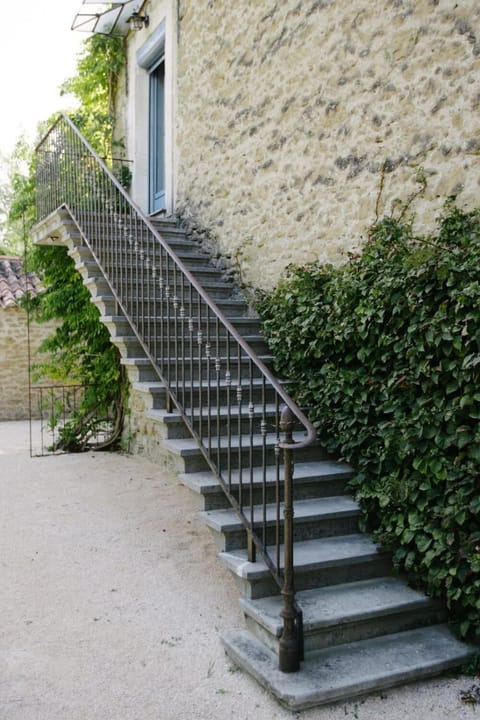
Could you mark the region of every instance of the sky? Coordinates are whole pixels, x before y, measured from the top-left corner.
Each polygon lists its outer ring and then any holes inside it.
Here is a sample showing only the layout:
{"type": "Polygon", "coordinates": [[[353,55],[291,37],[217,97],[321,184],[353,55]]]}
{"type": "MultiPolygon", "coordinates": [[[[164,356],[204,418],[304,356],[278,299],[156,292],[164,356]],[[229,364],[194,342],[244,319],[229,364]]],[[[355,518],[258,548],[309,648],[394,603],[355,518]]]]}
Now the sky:
{"type": "Polygon", "coordinates": [[[2,32],[0,43],[0,156],[9,156],[22,133],[32,142],[36,137],[36,127],[38,122],[47,118],[56,111],[72,107],[72,99],[60,97],[59,87],[64,80],[75,74],[77,56],[81,48],[81,43],[89,34],[70,30],[73,20],[82,5],[82,0],[16,0],[2,0],[2,32]]]}

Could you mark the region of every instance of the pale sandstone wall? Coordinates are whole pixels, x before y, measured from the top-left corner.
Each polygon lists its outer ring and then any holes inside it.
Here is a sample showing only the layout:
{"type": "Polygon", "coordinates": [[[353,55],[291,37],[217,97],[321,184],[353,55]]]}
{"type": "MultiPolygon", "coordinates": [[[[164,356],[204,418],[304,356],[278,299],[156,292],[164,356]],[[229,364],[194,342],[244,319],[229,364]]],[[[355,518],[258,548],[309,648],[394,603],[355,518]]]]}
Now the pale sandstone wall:
{"type": "MultiPolygon", "coordinates": [[[[26,312],[16,307],[0,310],[0,420],[15,420],[28,419],[29,415],[28,349],[27,318],[26,312]]],[[[54,330],[54,324],[50,323],[40,324],[32,322],[30,326],[31,354],[32,363],[38,360],[36,352],[42,340],[54,330]]],[[[34,406],[33,415],[37,414],[34,406]]]]}
{"type": "Polygon", "coordinates": [[[240,265],[244,280],[256,286],[271,287],[286,264],[314,260],[338,262],[363,239],[367,227],[379,216],[399,210],[421,187],[416,177],[424,176],[427,189],[410,204],[419,230],[429,229],[447,195],[456,195],[459,206],[468,208],[479,204],[480,106],[480,6],[477,0],[349,0],[275,0],[224,2],[217,0],[182,0],[179,4],[179,34],[177,80],[177,208],[192,225],[210,231],[215,242],[240,265]]]}

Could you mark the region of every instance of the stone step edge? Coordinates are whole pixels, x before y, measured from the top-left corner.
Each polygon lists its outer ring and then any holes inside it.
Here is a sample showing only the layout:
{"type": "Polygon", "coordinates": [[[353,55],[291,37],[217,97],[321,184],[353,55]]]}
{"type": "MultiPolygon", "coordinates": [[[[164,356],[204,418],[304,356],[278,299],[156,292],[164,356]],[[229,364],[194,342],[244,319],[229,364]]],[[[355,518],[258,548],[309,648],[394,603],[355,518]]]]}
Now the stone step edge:
{"type": "MultiPolygon", "coordinates": [[[[148,411],[148,415],[151,419],[168,424],[176,424],[183,421],[182,417],[178,412],[174,411],[169,413],[164,409],[153,409],[148,411]]],[[[260,408],[257,410],[254,409],[253,417],[257,420],[265,415],[267,417],[275,416],[277,409],[275,404],[272,403],[265,406],[264,410],[260,408]]],[[[222,420],[228,416],[228,408],[225,404],[218,407],[219,418],[222,420]]],[[[242,405],[242,416],[246,419],[250,418],[248,407],[244,409],[242,405]]],[[[193,414],[197,420],[200,416],[200,411],[198,407],[194,407],[193,414]]],[[[212,417],[217,417],[217,406],[211,406],[212,417]]],[[[185,408],[186,416],[190,416],[191,408],[185,408]]],[[[205,408],[203,408],[203,414],[205,414],[205,408]]],[[[236,413],[235,418],[236,421],[238,416],[236,413]]]]}
{"type": "MultiPolygon", "coordinates": [[[[347,496],[331,496],[324,498],[309,498],[295,501],[295,522],[299,524],[317,521],[321,522],[327,520],[359,517],[360,511],[359,505],[351,498],[347,496]]],[[[244,527],[234,509],[220,509],[203,511],[198,514],[200,519],[211,529],[217,532],[225,534],[243,531],[244,527]]],[[[276,523],[276,504],[267,504],[265,510],[267,527],[273,527],[276,523]]],[[[255,521],[259,523],[263,522],[263,506],[257,505],[253,507],[255,521]]],[[[283,523],[283,505],[281,505],[280,519],[283,523]]],[[[247,512],[250,517],[250,508],[247,512]]]]}
{"type": "MultiPolygon", "coordinates": [[[[351,467],[345,464],[327,460],[320,460],[310,463],[295,463],[294,482],[300,483],[307,482],[328,482],[342,477],[346,480],[350,478],[353,472],[351,467]]],[[[179,474],[179,480],[191,490],[199,494],[205,495],[219,492],[220,483],[212,473],[205,471],[200,472],[179,474]]],[[[263,469],[254,467],[254,485],[261,487],[263,480],[263,469]]],[[[276,481],[276,474],[274,468],[269,467],[267,471],[267,486],[273,486],[276,481]]],[[[238,471],[232,471],[232,482],[235,488],[238,484],[238,471]]]]}
{"type": "Polygon", "coordinates": [[[297,673],[282,673],[278,668],[278,657],[248,631],[231,632],[223,636],[222,641],[226,653],[236,665],[251,675],[283,705],[294,712],[340,701],[346,701],[388,688],[438,675],[468,662],[476,653],[476,649],[461,642],[454,637],[447,626],[442,624],[351,643],[313,652],[308,655],[297,673]]]}
{"type": "MultiPolygon", "coordinates": [[[[335,536],[295,542],[295,570],[297,574],[306,574],[324,569],[345,567],[389,558],[389,553],[375,543],[366,535],[358,533],[341,536],[335,536]]],[[[248,561],[246,549],[219,552],[219,557],[228,569],[237,577],[248,582],[253,582],[270,577],[271,573],[265,562],[258,558],[256,562],[248,561]]],[[[280,564],[283,568],[283,544],[280,548],[280,564]]],[[[275,557],[275,548],[271,547],[266,549],[271,556],[275,557]]]]}
{"type": "MultiPolygon", "coordinates": [[[[194,438],[186,438],[166,439],[165,446],[176,454],[182,457],[186,457],[198,454],[198,445],[194,438]]],[[[264,443],[264,437],[260,434],[254,434],[251,438],[248,433],[244,433],[240,436],[233,432],[230,441],[230,451],[237,452],[240,447],[240,437],[242,440],[242,447],[244,451],[248,451],[251,445],[254,449],[261,450],[264,443]]],[[[275,434],[273,430],[267,436],[266,447],[271,450],[274,447],[273,438],[275,434]]],[[[293,432],[293,442],[302,440],[306,435],[301,432],[293,432]]],[[[211,438],[211,450],[216,452],[218,447],[217,443],[218,439],[216,435],[211,438]]],[[[220,442],[220,451],[227,452],[227,446],[220,442]]],[[[319,448],[315,443],[303,449],[312,448],[312,451],[319,448]]],[[[245,470],[246,477],[250,470],[245,470]]],[[[221,435],[220,441],[224,439],[221,435]]]]}
{"type": "MultiPolygon", "coordinates": [[[[296,595],[297,603],[303,611],[303,626],[306,635],[340,626],[350,625],[399,613],[403,614],[426,610],[439,611],[445,609],[439,600],[431,598],[422,592],[411,589],[403,578],[385,576],[376,578],[300,591],[296,595]]],[[[274,637],[279,638],[281,634],[283,625],[280,614],[283,604],[282,596],[276,595],[255,600],[241,597],[239,602],[243,612],[274,637]]]]}
{"type": "MultiPolygon", "coordinates": [[[[237,325],[245,325],[248,327],[252,326],[255,327],[260,326],[260,321],[258,318],[251,315],[234,315],[226,318],[234,327],[237,325]]],[[[99,319],[106,325],[114,325],[117,323],[130,323],[126,316],[127,315],[102,315],[99,319]]],[[[146,321],[151,320],[156,320],[159,322],[175,322],[175,317],[166,315],[162,317],[159,313],[158,315],[149,317],[146,313],[142,315],[142,320],[146,321]]],[[[187,318],[176,317],[177,322],[187,324],[187,318]]],[[[202,323],[206,323],[207,317],[202,317],[201,319],[202,323]]],[[[196,325],[198,321],[198,317],[194,318],[196,325]]],[[[211,338],[212,342],[215,338],[211,338]]],[[[234,358],[233,353],[231,358],[234,358]]]]}

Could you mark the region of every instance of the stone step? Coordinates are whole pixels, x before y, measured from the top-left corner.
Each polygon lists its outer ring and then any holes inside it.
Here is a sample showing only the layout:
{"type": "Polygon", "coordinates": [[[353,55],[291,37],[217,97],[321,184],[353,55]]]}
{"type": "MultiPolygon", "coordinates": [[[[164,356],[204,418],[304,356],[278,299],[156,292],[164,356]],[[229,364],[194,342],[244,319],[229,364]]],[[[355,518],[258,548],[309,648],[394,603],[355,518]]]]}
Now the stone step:
{"type": "Polygon", "coordinates": [[[130,357],[121,357],[121,365],[124,366],[128,374],[130,382],[135,383],[159,383],[160,379],[153,365],[147,357],[138,357],[140,356],[130,357]]]}
{"type": "MultiPolygon", "coordinates": [[[[148,272],[143,261],[146,250],[150,250],[150,258],[154,257],[156,265],[160,265],[159,248],[155,253],[154,244],[159,242],[153,239],[140,242],[136,245],[121,246],[116,249],[114,258],[109,263],[110,268],[122,267],[134,272],[136,267],[141,272],[142,264],[144,273],[148,272]]],[[[210,255],[188,241],[180,242],[176,239],[168,242],[175,254],[188,269],[210,267],[224,272],[224,268],[220,268],[212,259],[210,255]]],[[[81,246],[72,249],[68,254],[79,262],[88,263],[95,262],[93,254],[87,246],[81,246]]],[[[165,255],[162,255],[162,262],[165,263],[165,255]]],[[[173,260],[169,261],[173,268],[173,260]]]]}
{"type": "MultiPolygon", "coordinates": [[[[303,613],[305,652],[416,628],[446,621],[446,611],[441,603],[409,587],[403,578],[384,577],[312,589],[297,593],[296,600],[303,613]]],[[[255,600],[241,598],[240,604],[245,615],[248,629],[270,649],[277,654],[283,623],[280,614],[283,603],[283,597],[276,595],[255,600]]]]}
{"type": "MultiPolygon", "coordinates": [[[[332,496],[324,498],[314,498],[295,501],[294,512],[294,542],[323,537],[358,533],[359,506],[353,499],[346,496],[332,496]]],[[[232,509],[221,509],[201,512],[199,516],[212,533],[219,551],[226,552],[247,547],[247,539],[245,529],[236,512],[232,509]]],[[[265,532],[265,542],[270,545],[275,542],[276,532],[283,536],[283,504],[280,505],[278,519],[276,504],[255,505],[250,509],[250,492],[248,487],[231,494],[236,494],[240,506],[251,522],[253,514],[254,529],[261,538],[265,532]]]]}
{"type": "Polygon", "coordinates": [[[200,243],[185,235],[182,231],[177,229],[177,231],[171,230],[160,231],[160,235],[173,250],[177,253],[177,249],[189,251],[205,252],[200,244],[200,243]]]}
{"type": "Polygon", "coordinates": [[[147,356],[140,342],[136,336],[132,336],[128,337],[120,336],[110,333],[111,342],[119,349],[122,358],[126,359],[133,358],[139,359],[142,358],[146,360],[147,356]]]}
{"type": "MultiPolygon", "coordinates": [[[[145,382],[158,380],[158,376],[150,360],[146,357],[140,345],[138,355],[134,355],[138,340],[134,336],[130,341],[125,342],[125,338],[117,338],[117,345],[125,348],[125,355],[121,362],[131,369],[133,382],[145,382]]],[[[191,405],[190,395],[193,391],[193,405],[198,407],[200,399],[200,388],[202,393],[202,406],[205,402],[207,397],[207,384],[205,378],[200,385],[199,379],[194,377],[192,381],[188,380],[188,385],[180,388],[180,368],[177,374],[178,384],[175,378],[175,365],[173,362],[170,367],[170,378],[172,386],[172,390],[177,391],[179,399],[185,397],[184,405],[191,405]]],[[[210,383],[212,404],[226,404],[229,394],[231,407],[238,407],[237,386],[238,376],[232,374],[230,385],[226,382],[225,371],[219,382],[210,383]]],[[[244,389],[245,407],[251,401],[255,403],[260,403],[265,395],[265,403],[272,399],[272,392],[267,385],[264,391],[262,379],[257,377],[251,381],[242,370],[241,385],[244,389]]],[[[259,336],[245,336],[247,341],[254,352],[261,357],[265,350],[263,338],[259,336]]],[[[164,362],[164,369],[167,376],[168,368],[164,362]]],[[[159,342],[157,350],[162,350],[159,342]]],[[[174,342],[171,338],[171,346],[174,347],[174,342]]]]}
{"type": "MultiPolygon", "coordinates": [[[[295,586],[298,591],[359,580],[363,580],[388,575],[391,570],[389,553],[382,549],[367,536],[360,534],[338,536],[302,541],[295,544],[294,552],[295,572],[295,586]]],[[[250,599],[255,599],[276,594],[278,589],[266,564],[260,559],[253,563],[248,561],[246,549],[220,553],[219,557],[232,572],[244,596],[250,599]]],[[[276,551],[274,546],[268,546],[269,557],[276,558],[276,551]]],[[[283,567],[283,546],[280,546],[280,566],[283,567]]]]}
{"type": "MultiPolygon", "coordinates": [[[[219,464],[225,474],[229,455],[231,470],[242,466],[245,478],[249,477],[251,462],[252,468],[261,464],[264,453],[267,464],[275,465],[275,453],[276,433],[271,432],[266,438],[265,443],[262,434],[240,436],[232,435],[228,447],[223,438],[212,437],[210,443],[211,458],[219,464]]],[[[174,455],[182,459],[185,473],[207,470],[208,466],[195,440],[191,439],[173,439],[165,441],[165,448],[174,455]]],[[[299,462],[322,459],[322,450],[317,444],[295,450],[295,455],[299,462]]],[[[300,441],[305,437],[303,433],[294,433],[294,441],[300,441]]],[[[206,430],[207,419],[205,415],[204,424],[204,430],[206,430]]],[[[205,445],[209,444],[205,438],[205,445]]]]}
{"type": "MultiPolygon", "coordinates": [[[[99,215],[96,219],[92,216],[89,218],[85,217],[80,220],[80,224],[92,243],[100,232],[103,237],[106,229],[111,237],[116,243],[127,243],[130,239],[134,241],[136,238],[140,239],[154,236],[140,221],[136,227],[136,221],[132,217],[132,223],[124,222],[116,223],[106,222],[104,218],[99,215]]],[[[174,221],[160,224],[156,221],[151,221],[156,231],[160,233],[162,237],[166,236],[177,237],[185,237],[185,231],[179,227],[174,221]]]]}
{"type": "MultiPolygon", "coordinates": [[[[251,311],[243,300],[232,298],[219,299],[214,303],[222,313],[228,318],[248,316],[252,316],[251,311]]],[[[110,316],[118,314],[118,305],[113,295],[108,293],[104,295],[98,295],[91,298],[91,302],[95,304],[99,308],[101,315],[110,316]]],[[[130,307],[133,314],[139,314],[143,311],[146,323],[148,320],[149,303],[152,304],[153,300],[147,294],[135,303],[130,303],[130,307]]],[[[196,318],[198,314],[198,297],[193,299],[191,308],[186,308],[187,315],[191,313],[196,318]]]]}
{"type": "MultiPolygon", "coordinates": [[[[186,356],[182,358],[170,358],[170,375],[174,384],[182,381],[186,383],[187,392],[192,378],[196,382],[201,376],[206,393],[207,383],[211,386],[211,404],[216,400],[216,393],[217,379],[226,382],[227,374],[227,359],[223,357],[218,358],[219,362],[216,368],[215,357],[210,358],[209,363],[203,356],[200,368],[198,360],[194,353],[192,358],[186,356]]],[[[251,371],[249,357],[243,356],[239,364],[235,358],[235,382],[240,375],[244,389],[245,396],[249,401],[249,382],[251,371]]],[[[256,355],[267,368],[273,363],[273,356],[260,353],[256,355]]],[[[167,352],[159,354],[158,364],[167,369],[167,358],[167,352]]],[[[232,404],[237,405],[236,396],[236,384],[232,391],[232,404]]],[[[119,338],[118,343],[130,343],[129,339],[119,338]]],[[[248,408],[245,400],[243,404],[246,413],[248,408]]],[[[117,339],[113,336],[112,341],[116,343],[117,339]]],[[[234,365],[232,361],[230,368],[234,365]]],[[[156,348],[159,349],[160,343],[156,348]]]]}
{"type": "MultiPolygon", "coordinates": [[[[105,275],[110,274],[114,279],[117,275],[123,281],[132,282],[135,277],[139,277],[145,286],[152,280],[151,273],[134,251],[118,251],[113,258],[104,264],[105,275]]],[[[223,267],[213,264],[208,255],[192,250],[185,250],[180,253],[179,258],[191,273],[197,277],[214,278],[218,276],[223,278],[225,271],[223,267]]],[[[67,251],[75,263],[75,268],[80,272],[89,276],[103,273],[93,254],[87,246],[76,246],[67,251]]],[[[175,277],[177,285],[180,289],[182,272],[179,268],[175,273],[175,261],[171,259],[166,277],[175,277]]],[[[183,285],[185,290],[187,285],[183,285]]]]}
{"type": "Polygon", "coordinates": [[[222,640],[227,653],[234,663],[253,676],[276,697],[278,701],[293,711],[305,710],[314,706],[349,700],[373,692],[434,676],[468,662],[475,655],[475,649],[457,640],[446,625],[441,624],[341,645],[307,654],[299,672],[286,674],[278,671],[278,657],[247,631],[242,631],[225,635],[222,640]]]}
{"type": "MultiPolygon", "coordinates": [[[[142,308],[142,314],[137,320],[139,329],[143,327],[153,335],[153,320],[159,328],[171,328],[172,333],[176,328],[177,347],[181,344],[180,338],[184,337],[184,342],[191,342],[198,353],[197,333],[200,327],[203,334],[202,339],[204,351],[207,338],[210,342],[211,357],[214,358],[217,349],[216,326],[208,317],[208,326],[205,318],[194,318],[193,329],[189,330],[188,318],[181,319],[178,315],[175,317],[173,309],[171,315],[166,315],[162,317],[160,304],[152,302],[151,317],[146,312],[147,308],[142,308]]],[[[257,318],[242,316],[229,318],[229,320],[233,327],[243,336],[260,335],[261,325],[257,318]]],[[[116,335],[132,335],[130,321],[123,315],[101,316],[102,323],[110,327],[112,332],[116,335]]],[[[218,332],[220,349],[224,343],[227,332],[226,328],[220,323],[218,332]]],[[[233,346],[229,352],[233,363],[237,355],[233,346]]]]}
{"type": "MultiPolygon", "coordinates": [[[[147,275],[149,271],[145,263],[147,250],[158,269],[161,261],[166,269],[167,254],[160,258],[151,241],[147,241],[137,245],[119,246],[115,248],[115,254],[104,258],[106,267],[113,273],[123,267],[123,274],[136,273],[147,275]]],[[[216,272],[225,272],[224,268],[215,263],[209,255],[199,249],[187,244],[181,247],[178,253],[174,252],[184,265],[192,269],[197,267],[202,270],[207,267],[216,272]]],[[[103,257],[99,257],[98,264],[93,253],[87,245],[81,246],[75,246],[68,250],[68,254],[75,260],[78,265],[82,264],[88,267],[94,265],[98,267],[103,257]]],[[[174,270],[175,261],[171,256],[168,262],[168,269],[171,274],[174,270]]]]}
{"type": "MultiPolygon", "coordinates": [[[[202,266],[190,269],[190,272],[203,287],[203,282],[225,282],[227,278],[224,271],[216,267],[209,265],[202,266]]],[[[97,263],[91,256],[80,260],[75,263],[75,269],[85,278],[97,276],[99,272],[97,263]]],[[[135,279],[133,270],[129,268],[127,273],[121,277],[121,282],[126,288],[131,287],[135,287],[135,279]]],[[[158,287],[158,282],[149,277],[145,269],[144,276],[139,278],[139,282],[144,289],[158,287]]],[[[121,274],[117,271],[121,264],[117,265],[112,265],[104,267],[106,277],[110,276],[115,285],[115,276],[121,274]]],[[[173,260],[172,262],[172,268],[167,276],[172,284],[173,288],[173,260]]],[[[180,284],[181,271],[180,268],[177,272],[177,280],[180,284]]],[[[188,288],[188,281],[186,281],[185,288],[188,288]]]]}
{"type": "Polygon", "coordinates": [[[151,217],[149,219],[151,224],[160,232],[164,231],[168,231],[177,232],[183,235],[185,234],[185,230],[181,228],[177,219],[173,217],[170,219],[151,217]]]}
{"type": "MultiPolygon", "coordinates": [[[[228,299],[232,297],[238,296],[237,290],[229,280],[224,278],[220,280],[208,278],[203,280],[201,284],[206,293],[215,301],[218,299],[228,299]]],[[[92,271],[91,276],[86,272],[82,274],[84,284],[90,290],[92,297],[111,293],[110,287],[107,281],[101,273],[92,271]]],[[[152,301],[154,297],[160,298],[160,290],[156,295],[153,291],[152,284],[145,286],[139,301],[143,298],[144,302],[149,296],[152,301]]],[[[128,282],[123,290],[128,291],[132,284],[128,282]]],[[[138,299],[130,302],[135,308],[138,299]]]]}
{"type": "MultiPolygon", "coordinates": [[[[310,463],[304,463],[296,462],[294,466],[294,493],[296,501],[309,498],[327,497],[333,495],[341,495],[345,490],[346,484],[352,475],[352,469],[348,465],[329,460],[320,460],[310,463]]],[[[199,497],[198,507],[205,510],[211,510],[230,507],[218,480],[212,473],[207,471],[180,475],[178,479],[199,497]]],[[[254,490],[254,502],[262,502],[264,495],[267,502],[274,502],[277,491],[277,476],[275,467],[271,466],[264,470],[260,467],[253,468],[252,479],[254,490]]],[[[239,479],[239,472],[236,470],[231,473],[231,487],[234,493],[238,493],[239,479]]]]}
{"type": "MultiPolygon", "coordinates": [[[[205,384],[209,377],[211,387],[216,386],[217,374],[221,380],[226,380],[227,369],[235,379],[235,383],[239,376],[242,378],[244,387],[248,389],[248,381],[253,371],[250,366],[250,356],[244,354],[240,357],[231,355],[229,359],[221,353],[217,359],[213,353],[208,361],[203,353],[201,360],[201,367],[199,367],[198,352],[198,346],[185,338],[182,344],[181,338],[170,337],[157,340],[158,364],[166,369],[169,364],[171,377],[183,378],[188,384],[192,376],[195,381],[201,376],[205,384]],[[182,357],[176,356],[174,351],[187,353],[190,348],[193,355],[186,354],[182,357]],[[166,360],[170,357],[170,363],[166,360]],[[216,365],[216,359],[220,362],[216,365]]],[[[143,358],[146,354],[137,336],[133,334],[128,321],[120,323],[107,318],[104,323],[109,330],[111,340],[121,351],[124,357],[133,358],[137,356],[143,358]]],[[[265,366],[270,366],[273,361],[273,355],[264,353],[263,340],[260,335],[254,336],[246,336],[251,339],[252,350],[265,366]]],[[[220,353],[225,352],[225,346],[219,346],[220,353]]],[[[154,339],[150,337],[150,343],[154,343],[154,339]]],[[[233,390],[236,394],[236,383],[233,390]]]]}
{"type": "Polygon", "coordinates": [[[146,411],[157,409],[164,409],[166,406],[166,399],[167,395],[165,387],[163,383],[157,379],[158,380],[140,382],[136,381],[132,381],[132,388],[136,393],[140,393],[143,397],[143,401],[145,406],[146,411]]]}
{"type": "MultiPolygon", "coordinates": [[[[232,422],[237,433],[239,423],[242,433],[249,433],[251,423],[256,432],[260,432],[260,423],[265,419],[269,427],[277,427],[276,416],[277,407],[273,404],[263,407],[259,406],[250,413],[249,407],[242,407],[240,422],[237,413],[232,422]]],[[[150,409],[147,414],[151,419],[165,424],[167,431],[166,436],[171,439],[190,438],[190,433],[181,415],[177,412],[168,413],[163,409],[150,409]]],[[[227,406],[211,406],[210,411],[212,427],[212,434],[225,437],[228,433],[228,418],[229,414],[227,406]]],[[[195,407],[192,411],[188,406],[185,410],[186,415],[196,423],[200,418],[200,409],[195,407]]],[[[202,409],[203,416],[206,410],[202,409]]]]}

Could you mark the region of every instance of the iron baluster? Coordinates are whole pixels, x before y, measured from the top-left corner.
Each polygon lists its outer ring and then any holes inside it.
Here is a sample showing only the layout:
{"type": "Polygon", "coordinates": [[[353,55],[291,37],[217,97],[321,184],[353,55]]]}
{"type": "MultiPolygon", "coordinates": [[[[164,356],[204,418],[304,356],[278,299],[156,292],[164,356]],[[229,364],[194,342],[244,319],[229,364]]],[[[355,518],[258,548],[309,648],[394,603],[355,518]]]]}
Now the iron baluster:
{"type": "Polygon", "coordinates": [[[275,425],[277,432],[277,436],[274,448],[275,460],[275,536],[276,562],[277,572],[280,573],[281,561],[280,551],[281,539],[281,498],[280,487],[281,483],[280,476],[280,439],[279,435],[280,425],[280,415],[279,400],[276,396],[275,403],[275,425]]]}
{"type": "Polygon", "coordinates": [[[206,339],[205,348],[206,368],[207,388],[207,407],[209,410],[207,414],[207,434],[208,452],[211,456],[212,448],[212,428],[210,407],[212,407],[211,400],[211,349],[210,326],[210,310],[208,306],[206,306],[206,318],[205,335],[206,339]]]}
{"type": "Polygon", "coordinates": [[[178,396],[179,393],[179,379],[178,375],[179,357],[178,339],[179,341],[178,332],[178,317],[179,299],[177,293],[177,269],[176,265],[173,265],[173,294],[172,298],[173,316],[173,333],[174,357],[172,358],[174,365],[174,379],[175,391],[178,396]]]}
{"type": "Polygon", "coordinates": [[[238,442],[237,457],[238,469],[239,491],[239,496],[238,500],[240,508],[243,512],[244,503],[243,482],[243,460],[242,456],[243,448],[242,421],[242,413],[243,393],[242,380],[241,357],[241,347],[237,344],[237,356],[236,360],[237,366],[237,387],[236,391],[237,409],[237,428],[238,442]]]}
{"type": "Polygon", "coordinates": [[[159,335],[160,343],[160,355],[156,357],[157,362],[160,366],[163,374],[165,374],[164,359],[165,346],[164,329],[164,299],[163,292],[165,281],[164,252],[163,248],[160,249],[159,258],[158,293],[158,312],[156,312],[157,331],[159,335]]]}
{"type": "Polygon", "coordinates": [[[165,322],[166,344],[166,354],[164,359],[166,368],[165,374],[168,385],[170,387],[171,371],[171,338],[170,315],[170,299],[171,295],[170,284],[170,257],[166,254],[165,263],[165,283],[164,290],[165,322]]]}
{"type": "Polygon", "coordinates": [[[249,489],[250,511],[250,529],[248,535],[248,558],[250,562],[256,562],[256,548],[254,540],[255,521],[254,506],[254,494],[253,483],[254,477],[253,473],[254,461],[254,423],[255,407],[253,401],[253,393],[252,389],[253,379],[253,368],[251,360],[248,360],[248,367],[249,386],[250,398],[248,407],[249,427],[249,489]]]}
{"type": "Polygon", "coordinates": [[[284,604],[281,613],[283,620],[283,628],[279,643],[279,667],[281,671],[289,673],[299,671],[301,656],[301,649],[299,643],[299,629],[297,625],[297,611],[295,601],[294,579],[293,520],[294,515],[293,506],[293,470],[292,453],[294,416],[287,406],[282,411],[280,422],[280,427],[285,436],[284,441],[287,446],[283,448],[284,456],[284,567],[283,571],[284,583],[281,592],[284,604]]]}
{"type": "Polygon", "coordinates": [[[193,304],[192,299],[193,289],[191,285],[189,288],[189,305],[188,320],[189,342],[189,366],[190,388],[190,418],[191,426],[194,427],[194,378],[193,359],[194,347],[193,334],[194,330],[193,311],[193,304]]]}
{"type": "Polygon", "coordinates": [[[232,439],[231,412],[231,376],[230,353],[230,340],[228,334],[225,339],[226,347],[226,368],[225,377],[227,405],[227,481],[229,493],[231,492],[232,484],[232,468],[231,453],[232,447],[231,443],[232,439]]]}
{"type": "Polygon", "coordinates": [[[220,389],[221,367],[221,356],[219,332],[220,328],[218,316],[215,319],[215,363],[216,385],[216,424],[217,446],[216,464],[219,469],[220,467],[221,441],[220,402],[221,404],[220,389]]]}
{"type": "Polygon", "coordinates": [[[262,463],[261,470],[262,490],[261,494],[262,500],[262,543],[266,548],[267,542],[267,431],[266,408],[266,399],[265,378],[262,376],[261,397],[262,414],[261,417],[260,431],[262,440],[262,463]]]}
{"type": "Polygon", "coordinates": [[[185,334],[186,330],[185,323],[186,316],[185,309],[185,279],[182,273],[181,278],[180,307],[179,314],[180,318],[181,334],[181,347],[180,351],[181,355],[181,393],[182,407],[185,407],[186,394],[185,355],[185,334]]]}
{"type": "Polygon", "coordinates": [[[197,314],[197,320],[198,324],[197,331],[197,357],[198,387],[198,434],[201,441],[203,440],[203,384],[202,361],[202,347],[203,343],[202,322],[202,308],[200,299],[198,299],[197,314]]]}

